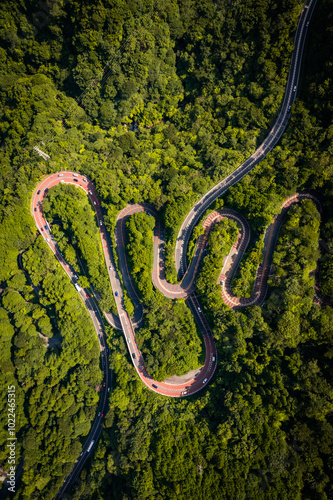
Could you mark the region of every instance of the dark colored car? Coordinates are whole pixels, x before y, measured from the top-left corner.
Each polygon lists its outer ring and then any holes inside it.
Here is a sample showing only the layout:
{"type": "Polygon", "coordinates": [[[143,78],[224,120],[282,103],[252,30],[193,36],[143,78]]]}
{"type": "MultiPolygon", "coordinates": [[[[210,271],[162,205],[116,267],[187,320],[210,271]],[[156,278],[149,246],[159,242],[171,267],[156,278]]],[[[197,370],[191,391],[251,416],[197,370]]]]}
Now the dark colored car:
{"type": "Polygon", "coordinates": [[[74,179],[75,182],[78,182],[78,179],[74,179]]]}
{"type": "Polygon", "coordinates": [[[133,360],[134,359],[136,359],[136,357],[135,353],[132,353],[133,360]]]}
{"type": "Polygon", "coordinates": [[[152,384],[152,387],[157,388],[159,388],[154,384],[152,384]]]}
{"type": "Polygon", "coordinates": [[[48,228],[46,224],[44,227],[47,231],[48,228]]]}
{"type": "Polygon", "coordinates": [[[115,295],[116,296],[118,296],[118,292],[116,290],[115,295]]]}
{"type": "Polygon", "coordinates": [[[40,190],[38,190],[37,193],[38,196],[40,194],[40,190]]]}
{"type": "Polygon", "coordinates": [[[34,209],[35,213],[37,210],[36,206],[34,209]]]}
{"type": "Polygon", "coordinates": [[[44,228],[42,226],[41,231],[44,231],[44,228]]]}

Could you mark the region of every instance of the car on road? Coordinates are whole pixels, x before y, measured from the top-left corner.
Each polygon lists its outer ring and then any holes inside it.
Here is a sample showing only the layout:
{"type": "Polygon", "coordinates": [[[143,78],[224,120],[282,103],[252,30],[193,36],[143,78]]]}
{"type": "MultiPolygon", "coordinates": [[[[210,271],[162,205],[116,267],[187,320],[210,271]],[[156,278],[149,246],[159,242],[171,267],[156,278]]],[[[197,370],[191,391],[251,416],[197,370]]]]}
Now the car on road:
{"type": "Polygon", "coordinates": [[[220,281],[221,287],[223,284],[223,280],[220,281]]]}
{"type": "Polygon", "coordinates": [[[148,216],[152,216],[152,214],[148,212],[147,213],[148,216]]]}
{"type": "Polygon", "coordinates": [[[85,178],[83,178],[83,180],[86,184],[87,183],[87,179],[85,178]]]}
{"type": "Polygon", "coordinates": [[[135,353],[132,353],[133,360],[134,359],[136,359],[136,357],[135,353]]]}
{"type": "Polygon", "coordinates": [[[200,314],[202,311],[200,307],[197,308],[197,309],[200,314]]]}
{"type": "Polygon", "coordinates": [[[100,225],[101,227],[103,223],[102,224],[102,220],[99,221],[100,225]]]}
{"type": "Polygon", "coordinates": [[[34,209],[35,213],[37,210],[36,206],[34,209]]]}
{"type": "Polygon", "coordinates": [[[39,189],[37,192],[37,195],[39,195],[41,191],[39,189]]]}
{"type": "Polygon", "coordinates": [[[101,416],[102,419],[104,417],[104,413],[102,413],[101,416]]]}
{"type": "Polygon", "coordinates": [[[154,384],[152,384],[152,387],[157,389],[158,387],[154,384]]]}
{"type": "Polygon", "coordinates": [[[108,393],[110,391],[110,387],[108,387],[108,393]]]}
{"type": "Polygon", "coordinates": [[[118,292],[116,290],[115,295],[116,296],[118,296],[118,292]]]}
{"type": "Polygon", "coordinates": [[[63,177],[63,174],[58,174],[58,177],[63,177]]]}
{"type": "Polygon", "coordinates": [[[44,227],[47,231],[48,228],[46,224],[44,227]]]}
{"type": "Polygon", "coordinates": [[[44,191],[44,193],[47,193],[48,192],[48,188],[47,187],[44,191]]]}
{"type": "Polygon", "coordinates": [[[308,23],[307,21],[306,26],[309,26],[309,22],[308,23]]]}
{"type": "Polygon", "coordinates": [[[131,341],[131,339],[128,337],[127,339],[129,344],[131,341]]]}
{"type": "Polygon", "coordinates": [[[93,204],[96,205],[96,203],[97,202],[93,201],[93,204]]]}
{"type": "Polygon", "coordinates": [[[182,391],[181,393],[182,395],[186,395],[187,393],[187,391],[182,391]]]}
{"type": "Polygon", "coordinates": [[[89,294],[86,294],[86,296],[89,300],[90,298],[89,294]]]}
{"type": "Polygon", "coordinates": [[[212,357],[212,361],[214,362],[215,361],[215,357],[213,355],[212,357]]]}
{"type": "Polygon", "coordinates": [[[89,189],[89,194],[92,195],[93,195],[92,191],[90,190],[89,189]]]}
{"type": "Polygon", "coordinates": [[[289,106],[287,111],[290,112],[291,110],[291,106],[289,106]]]}
{"type": "Polygon", "coordinates": [[[207,378],[205,378],[202,383],[205,384],[207,382],[207,378]]]}
{"type": "Polygon", "coordinates": [[[294,91],[295,92],[297,88],[297,86],[294,86],[293,92],[294,91]]]}
{"type": "Polygon", "coordinates": [[[101,414],[101,412],[99,412],[98,415],[99,417],[101,414]]]}
{"type": "Polygon", "coordinates": [[[112,266],[109,266],[109,270],[112,270],[112,266]]]}
{"type": "Polygon", "coordinates": [[[44,231],[44,228],[42,226],[41,231],[44,231]]]}
{"type": "Polygon", "coordinates": [[[78,179],[74,179],[75,182],[78,182],[78,179]]]}
{"type": "Polygon", "coordinates": [[[74,177],[78,177],[78,174],[74,173],[73,175],[74,177]]]}

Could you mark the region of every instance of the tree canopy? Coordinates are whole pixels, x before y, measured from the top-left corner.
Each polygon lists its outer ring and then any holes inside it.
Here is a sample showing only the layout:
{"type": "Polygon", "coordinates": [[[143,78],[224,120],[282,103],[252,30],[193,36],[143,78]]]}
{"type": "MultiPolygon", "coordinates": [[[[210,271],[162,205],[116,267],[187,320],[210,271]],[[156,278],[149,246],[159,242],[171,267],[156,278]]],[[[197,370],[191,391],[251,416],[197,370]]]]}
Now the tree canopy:
{"type": "MultiPolygon", "coordinates": [[[[30,211],[32,192],[44,176],[62,170],[78,171],[92,179],[102,204],[105,223],[113,240],[117,214],[129,203],[152,203],[166,229],[166,279],[177,282],[173,255],[179,227],[193,203],[246,159],[259,146],[274,121],[283,98],[297,23],[304,4],[299,0],[140,1],[130,0],[18,2],[3,0],[0,17],[0,288],[2,464],[7,461],[7,385],[16,385],[17,460],[24,458],[22,479],[17,485],[17,497],[52,499],[72,469],[96,415],[102,376],[97,338],[89,316],[64,272],[36,230],[30,211]],[[51,157],[46,162],[32,149],[36,144],[51,157]]],[[[235,312],[224,305],[216,285],[216,272],[237,228],[224,222],[211,234],[208,250],[197,281],[198,296],[217,344],[218,364],[214,378],[205,390],[189,398],[164,398],[150,391],[141,383],[129,358],[123,334],[106,325],[114,381],[101,437],[71,494],[87,498],[180,500],[265,498],[332,499],[333,404],[332,373],[333,222],[332,149],[333,88],[332,83],[332,0],[320,1],[309,25],[296,101],[291,110],[290,121],[278,145],[251,172],[225,194],[220,203],[241,212],[251,225],[251,243],[232,286],[237,294],[246,296],[253,283],[255,270],[262,256],[262,235],[285,198],[299,190],[315,190],[324,208],[320,216],[312,202],[305,202],[290,211],[277,243],[266,303],[235,312]],[[312,300],[317,287],[325,299],[320,307],[312,300]],[[311,273],[318,263],[317,282],[311,273]]],[[[127,256],[135,285],[144,306],[144,327],[136,333],[150,372],[160,379],[201,364],[204,346],[187,303],[169,301],[156,292],[151,284],[152,220],[141,214],[128,220],[127,256]]],[[[43,206],[63,254],[100,295],[99,306],[112,309],[113,303],[93,212],[85,197],[68,186],[51,189],[43,206]]]]}

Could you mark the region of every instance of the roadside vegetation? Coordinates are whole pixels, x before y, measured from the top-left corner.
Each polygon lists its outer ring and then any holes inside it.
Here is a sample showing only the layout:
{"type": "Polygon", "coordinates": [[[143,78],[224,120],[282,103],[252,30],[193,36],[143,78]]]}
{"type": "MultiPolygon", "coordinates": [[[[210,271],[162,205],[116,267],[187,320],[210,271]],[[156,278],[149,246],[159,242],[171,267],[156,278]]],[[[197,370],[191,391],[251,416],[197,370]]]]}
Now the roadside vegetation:
{"type": "Polygon", "coordinates": [[[208,243],[207,254],[204,258],[202,268],[196,280],[197,293],[200,295],[200,300],[206,307],[209,319],[214,319],[215,315],[220,313],[224,308],[221,291],[221,287],[218,281],[223,265],[224,258],[229,254],[233,244],[237,241],[237,237],[239,232],[239,227],[235,221],[226,219],[222,219],[219,223],[217,223],[208,236],[208,243]]]}
{"type": "Polygon", "coordinates": [[[127,233],[126,251],[128,256],[129,265],[134,284],[139,292],[144,308],[144,325],[136,334],[137,343],[145,359],[145,365],[150,376],[157,380],[162,381],[166,378],[175,375],[182,375],[204,364],[205,354],[201,333],[197,331],[193,316],[183,300],[173,301],[166,298],[153,286],[151,276],[153,261],[153,230],[156,220],[145,213],[138,213],[129,217],[126,223],[127,233]]]}
{"type": "MultiPolygon", "coordinates": [[[[17,387],[17,461],[25,457],[23,477],[17,488],[17,498],[51,500],[74,465],[95,416],[102,377],[97,339],[88,315],[64,272],[38,235],[30,210],[31,194],[43,176],[64,169],[77,170],[94,181],[111,229],[118,213],[129,203],[148,202],[156,208],[167,230],[167,279],[177,281],[173,258],[175,238],[187,210],[214,184],[240,165],[264,138],[282,102],[297,22],[304,3],[299,0],[165,1],[153,4],[139,1],[95,2],[70,0],[47,2],[43,24],[35,20],[42,7],[34,0],[19,2],[3,0],[0,23],[0,328],[1,336],[0,365],[3,383],[1,395],[1,464],[6,464],[7,384],[17,387]],[[32,150],[35,144],[52,156],[47,163],[32,150]],[[49,349],[39,334],[62,341],[49,349]],[[27,275],[39,289],[39,297],[32,291],[27,275]]],[[[218,346],[218,366],[213,381],[193,398],[164,398],[148,390],[137,377],[121,333],[108,328],[113,384],[100,442],[71,493],[75,497],[123,499],[176,500],[255,498],[332,499],[333,411],[332,362],[333,232],[333,164],[332,0],[319,1],[311,24],[297,94],[288,126],[280,142],[254,170],[224,195],[224,205],[240,211],[248,220],[253,231],[252,245],[235,285],[243,295],[253,280],[255,246],[283,200],[299,189],[315,190],[323,205],[320,227],[317,209],[310,203],[303,203],[291,213],[279,240],[267,299],[263,308],[252,307],[236,312],[200,297],[218,346]],[[313,280],[308,274],[318,256],[318,234],[320,243],[319,276],[325,303],[321,308],[313,302],[313,280]]],[[[133,254],[128,253],[136,285],[147,310],[145,327],[137,334],[151,371],[161,377],[198,361],[201,353],[192,315],[182,302],[167,302],[154,291],[148,279],[151,257],[142,262],[143,248],[149,253],[150,223],[144,218],[131,223],[133,254]]],[[[91,209],[70,191],[50,191],[49,214],[62,220],[57,223],[57,236],[73,266],[82,258],[88,275],[105,300],[109,301],[104,269],[95,243],[98,232],[91,209]]],[[[198,281],[201,291],[215,285],[215,271],[208,253],[198,281]]],[[[224,252],[233,234],[232,224],[212,245],[224,252]]]]}
{"type": "MultiPolygon", "coordinates": [[[[90,317],[72,285],[40,236],[23,255],[23,264],[40,296],[39,304],[35,294],[27,283],[21,270],[16,273],[16,284],[20,277],[21,284],[17,289],[7,288],[2,294],[1,322],[2,326],[2,341],[5,348],[2,352],[2,373],[6,374],[5,379],[15,385],[17,394],[16,403],[17,414],[16,433],[18,440],[17,456],[24,454],[24,469],[21,486],[24,498],[30,498],[36,490],[42,490],[48,483],[48,498],[53,498],[63,482],[62,478],[68,474],[81,451],[85,438],[89,432],[96,413],[99,396],[98,391],[103,378],[99,365],[99,347],[90,317]],[[50,338],[61,335],[61,341],[53,348],[47,348],[39,333],[50,338]],[[31,473],[36,479],[35,483],[31,481],[31,473]]],[[[2,410],[6,409],[4,400],[2,410]]]]}
{"type": "Polygon", "coordinates": [[[79,278],[79,282],[84,288],[92,285],[99,298],[99,307],[103,310],[117,313],[116,307],[107,271],[95,213],[86,194],[73,186],[60,184],[50,189],[43,203],[43,211],[48,222],[52,224],[52,232],[66,261],[73,266],[79,278]]]}

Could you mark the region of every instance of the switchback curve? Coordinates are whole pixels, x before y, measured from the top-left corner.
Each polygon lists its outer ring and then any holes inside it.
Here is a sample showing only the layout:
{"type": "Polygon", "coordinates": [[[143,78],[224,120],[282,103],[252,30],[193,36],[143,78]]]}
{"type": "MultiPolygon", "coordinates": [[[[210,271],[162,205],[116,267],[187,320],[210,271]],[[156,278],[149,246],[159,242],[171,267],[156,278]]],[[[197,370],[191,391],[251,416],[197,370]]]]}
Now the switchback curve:
{"type": "MultiPolygon", "coordinates": [[[[295,49],[293,54],[284,98],[280,112],[267,138],[251,156],[229,176],[215,186],[200,200],[192,208],[181,227],[177,241],[175,256],[178,275],[181,279],[187,271],[185,250],[193,229],[204,212],[213,201],[220,196],[232,185],[240,180],[260,162],[279,140],[289,120],[288,114],[295,99],[307,29],[317,0],[307,0],[302,10],[295,37],[295,49]]],[[[68,275],[72,279],[72,271],[66,262],[61,257],[51,234],[41,232],[44,238],[68,275]]],[[[113,318],[108,319],[116,328],[121,326],[126,337],[126,328],[128,323],[130,332],[135,333],[126,312],[120,312],[119,319],[113,318]]],[[[69,477],[65,479],[65,484],[56,497],[60,497],[75,476],[76,478],[84,462],[83,456],[69,477]]],[[[35,205],[37,188],[32,199],[32,212],[38,229],[45,222],[42,213],[36,215],[39,205],[35,205]]],[[[95,327],[100,341],[104,366],[108,374],[107,358],[103,344],[103,324],[95,327]]],[[[94,203],[97,216],[101,215],[101,210],[95,191],[91,191],[91,199],[94,203]]],[[[95,324],[98,313],[88,298],[87,308],[95,324]]],[[[196,311],[198,307],[197,299],[193,293],[187,298],[192,311],[196,311]]],[[[97,439],[101,430],[100,424],[97,430],[92,429],[90,435],[97,439]]],[[[119,277],[115,274],[113,278],[115,285],[120,286],[119,277]]],[[[215,350],[215,344],[210,337],[209,325],[205,334],[213,344],[215,350]]],[[[203,331],[206,327],[203,318],[199,318],[203,331]]],[[[106,260],[112,261],[112,256],[105,255],[106,260]]],[[[83,296],[84,290],[80,295],[82,300],[87,302],[83,296]]],[[[87,193],[87,185],[81,185],[87,193]]],[[[101,232],[104,232],[103,222],[100,228],[101,232]]],[[[87,451],[89,452],[94,441],[92,441],[87,451]]],[[[208,346],[205,339],[206,351],[208,353],[208,346]]],[[[103,407],[105,407],[105,397],[103,397],[103,407]]],[[[238,306],[241,304],[231,304],[231,306],[238,306]]],[[[87,179],[80,180],[88,183],[87,179]]],[[[165,394],[174,396],[177,394],[165,394]]],[[[54,177],[50,175],[49,180],[54,177]]]]}
{"type": "MultiPolygon", "coordinates": [[[[227,209],[214,212],[204,221],[205,234],[199,237],[192,260],[180,284],[170,284],[165,280],[163,247],[165,243],[163,228],[153,207],[146,204],[129,205],[118,214],[115,235],[120,268],[124,282],[133,301],[140,307],[140,299],[133,284],[127,262],[124,245],[125,241],[125,221],[134,213],[145,212],[156,219],[154,231],[154,258],[152,274],[152,280],[156,288],[168,298],[186,298],[202,332],[206,350],[206,359],[203,367],[195,373],[192,379],[181,383],[159,382],[151,378],[145,368],[143,357],[136,343],[134,325],[124,306],[124,298],[120,279],[114,261],[111,241],[104,226],[101,206],[93,183],[87,178],[74,172],[63,171],[49,176],[41,182],[34,192],[31,209],[38,229],[73,283],[75,284],[75,273],[61,255],[42,210],[42,201],[47,195],[48,190],[59,183],[70,184],[82,189],[86,192],[95,210],[106,263],[118,311],[118,318],[114,317],[113,320],[121,325],[133,364],[142,382],[149,388],[162,395],[176,397],[194,394],[204,388],[215,372],[217,361],[217,349],[207,322],[195,295],[195,279],[197,275],[208,235],[216,223],[223,218],[231,218],[240,225],[241,230],[221,271],[220,277],[223,301],[231,307],[237,309],[251,305],[261,305],[267,293],[267,282],[272,256],[283,218],[291,206],[305,198],[314,200],[319,205],[318,201],[313,195],[305,193],[297,193],[282,204],[280,214],[276,216],[266,232],[267,242],[262,266],[258,267],[253,294],[249,299],[236,297],[232,294],[230,283],[249,241],[250,229],[247,221],[233,210],[227,209]],[[230,260],[234,261],[232,266],[227,267],[230,260]]],[[[86,290],[78,291],[94,322],[102,350],[105,354],[106,345],[102,335],[101,322],[86,290]]],[[[107,355],[103,359],[104,369],[108,372],[107,355]]],[[[110,321],[109,315],[105,313],[106,318],[110,321]]]]}

